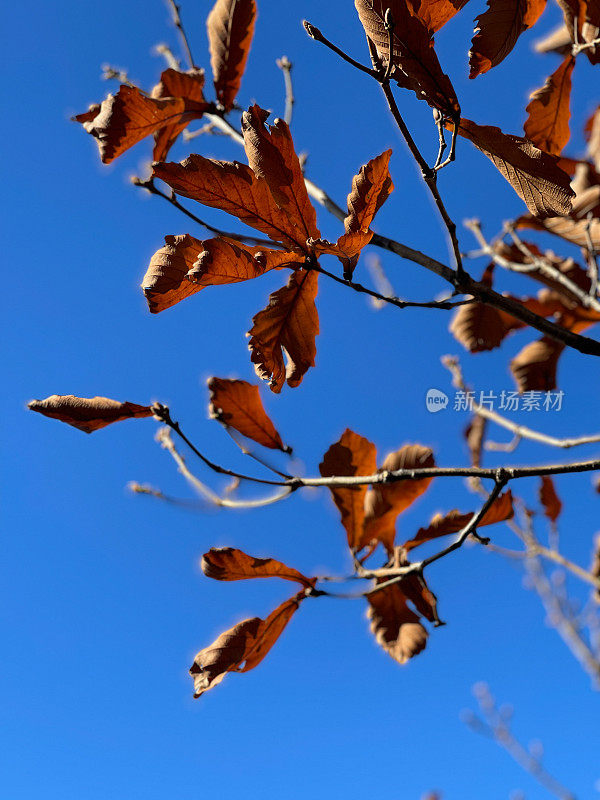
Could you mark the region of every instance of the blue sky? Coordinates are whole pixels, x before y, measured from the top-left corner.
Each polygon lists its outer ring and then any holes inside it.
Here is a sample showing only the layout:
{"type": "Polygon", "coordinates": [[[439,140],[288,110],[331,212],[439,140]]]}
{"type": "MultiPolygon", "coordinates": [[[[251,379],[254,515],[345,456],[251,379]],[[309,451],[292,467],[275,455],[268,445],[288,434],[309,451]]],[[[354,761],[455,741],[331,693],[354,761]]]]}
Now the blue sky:
{"type": "MultiPolygon", "coordinates": [[[[306,602],[267,659],[252,673],[228,676],[215,691],[195,702],[187,670],[196,651],[243,617],[266,614],[290,593],[279,581],[219,584],[199,571],[199,556],[211,546],[235,545],[254,555],[272,555],[310,574],[348,571],[343,530],[327,493],[297,494],[285,503],[249,513],[195,513],[127,493],[127,481],[148,482],[177,497],[190,495],[168,456],[153,440],[156,425],[150,419],[120,424],[90,436],[26,412],[25,402],[54,393],[166,402],[201,448],[223,463],[249,468],[220,427],[206,418],[208,376],[253,378],[243,332],[282,277],[270,275],[246,285],[211,289],[157,316],[149,315],[139,284],[149,259],[168,233],[202,233],[175,210],[131,186],[128,178],[148,168],[150,143],[141,144],[109,167],[100,165],[94,141],[68,118],[110,91],[99,77],[102,62],[128,68],[132,80],[151,88],[163,64],[150,51],[158,41],[179,45],[162,0],[112,6],[59,0],[53,4],[25,1],[11,7],[5,81],[3,254],[12,286],[5,312],[4,515],[0,765],[2,796],[13,800],[92,800],[190,797],[357,798],[376,791],[409,800],[437,787],[446,800],[502,798],[520,786],[532,800],[548,796],[492,743],[474,736],[458,719],[475,681],[486,680],[497,697],[516,706],[515,731],[525,740],[542,738],[551,770],[581,798],[597,797],[599,696],[554,631],[546,627],[537,597],[523,589],[520,569],[477,547],[433,565],[428,576],[448,625],[432,633],[427,651],[402,669],[377,647],[368,630],[363,602],[322,599],[306,602]]],[[[494,353],[468,357],[447,331],[448,312],[370,308],[363,297],[321,280],[317,366],[298,389],[263,398],[285,440],[296,448],[295,469],[313,475],[326,449],[347,426],[375,441],[382,455],[409,441],[431,445],[441,465],[462,465],[467,459],[461,433],[467,417],[457,412],[427,413],[423,399],[428,388],[449,389],[440,354],[460,353],[468,380],[488,391],[514,388],[506,364],[533,335],[520,331],[494,353]]],[[[306,37],[299,23],[305,16],[358,58],[367,59],[362,31],[350,2],[259,2],[258,29],[239,100],[283,112],[282,78],[274,60],[285,53],[293,61],[296,105],[292,130],[299,150],[309,152],[308,174],[341,203],[360,164],[390,147],[395,191],[378,216],[377,229],[447,262],[446,242],[429,200],[374,84],[306,37]]],[[[484,6],[474,1],[437,36],[440,60],[454,82],[465,116],[521,134],[527,97],[559,63],[555,56],[531,56],[532,42],[557,24],[560,15],[553,6],[502,65],[474,81],[465,80],[473,18],[484,6]]],[[[441,174],[440,186],[455,220],[481,215],[490,234],[524,209],[512,190],[467,142],[460,142],[458,163],[441,174]]],[[[578,353],[565,353],[558,372],[565,399],[562,412],[529,414],[527,423],[557,435],[581,435],[597,428],[599,381],[597,367],[578,353]]],[[[599,511],[589,475],[560,477],[555,483],[565,503],[561,538],[566,555],[586,566],[599,511]]],[[[407,537],[439,510],[472,509],[476,500],[459,481],[438,480],[399,522],[407,537]]],[[[384,254],[381,259],[398,295],[409,299],[429,299],[446,287],[415,265],[384,254]]],[[[574,76],[571,155],[583,154],[581,127],[596,104],[593,70],[580,58],[574,76]]],[[[408,93],[397,93],[407,120],[430,158],[437,148],[430,110],[408,93]]],[[[182,10],[199,64],[208,66],[204,20],[212,4],[186,2],[182,10]]],[[[238,147],[216,136],[177,145],[171,156],[182,159],[195,146],[206,156],[243,159],[238,147]]],[[[570,455],[525,442],[511,458],[515,464],[566,460],[570,455]]],[[[538,287],[502,275],[501,288],[525,293],[538,287]]],[[[336,237],[340,225],[318,210],[323,235],[336,237]]],[[[220,212],[201,209],[212,224],[232,225],[220,212]]],[[[510,532],[497,525],[494,541],[513,545],[510,532]]],[[[518,488],[531,501],[537,488],[533,480],[518,488]]],[[[597,445],[576,451],[582,459],[599,456],[597,445]]],[[[458,226],[464,250],[474,246],[469,234],[458,226]]]]}

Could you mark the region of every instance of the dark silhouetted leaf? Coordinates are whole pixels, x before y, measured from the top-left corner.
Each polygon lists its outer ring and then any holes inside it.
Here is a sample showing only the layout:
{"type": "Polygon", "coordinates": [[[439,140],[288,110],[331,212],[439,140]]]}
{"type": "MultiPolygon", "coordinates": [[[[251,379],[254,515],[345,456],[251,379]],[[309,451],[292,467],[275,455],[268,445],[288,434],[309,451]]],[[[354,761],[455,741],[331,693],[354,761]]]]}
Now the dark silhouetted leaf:
{"type": "Polygon", "coordinates": [[[556,492],[553,480],[550,476],[542,476],[539,491],[539,499],[544,511],[545,516],[553,522],[556,522],[562,510],[562,503],[556,492]]]}

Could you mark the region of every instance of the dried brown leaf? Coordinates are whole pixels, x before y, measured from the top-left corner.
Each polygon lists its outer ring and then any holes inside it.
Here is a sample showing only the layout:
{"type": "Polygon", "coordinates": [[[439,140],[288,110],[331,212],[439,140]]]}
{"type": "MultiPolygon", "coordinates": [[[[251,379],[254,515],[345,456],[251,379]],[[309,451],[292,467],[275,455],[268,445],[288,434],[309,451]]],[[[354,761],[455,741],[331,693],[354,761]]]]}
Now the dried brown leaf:
{"type": "Polygon", "coordinates": [[[132,418],[148,417],[153,415],[152,407],[139,405],[128,402],[120,402],[104,397],[83,398],[70,395],[63,396],[53,395],[43,400],[33,400],[28,404],[28,408],[45,416],[60,420],[87,433],[91,433],[112,423],[132,418]]]}
{"type": "Polygon", "coordinates": [[[545,516],[553,522],[556,522],[562,510],[562,503],[556,492],[553,480],[550,476],[542,476],[540,481],[539,496],[540,503],[543,507],[545,516]]]}
{"type": "MultiPolygon", "coordinates": [[[[376,447],[372,442],[348,429],[346,429],[338,441],[327,450],[319,467],[322,477],[370,475],[376,472],[376,447]]],[[[370,543],[369,538],[365,538],[364,523],[365,514],[364,505],[367,486],[354,486],[350,487],[330,487],[333,499],[341,515],[341,521],[347,533],[348,545],[353,552],[357,552],[370,543]]]]}
{"type": "Polygon", "coordinates": [[[251,359],[260,378],[268,381],[272,391],[279,394],[285,382],[291,387],[297,387],[308,369],[315,365],[316,347],[315,339],[319,332],[319,323],[315,300],[318,289],[318,273],[299,269],[291,274],[287,285],[271,294],[267,307],[253,317],[253,325],[249,333],[249,348],[251,352],[251,359]],[[284,360],[284,354],[288,358],[287,369],[284,360]]]}
{"type": "Polygon", "coordinates": [[[214,81],[217,98],[227,112],[232,108],[240,86],[252,41],[256,16],[256,0],[217,0],[207,19],[207,28],[214,81]]]}
{"type": "Polygon", "coordinates": [[[222,634],[210,645],[197,653],[190,671],[194,681],[194,697],[199,697],[205,692],[219,684],[228,672],[245,672],[257,666],[267,654],[279,637],[304,598],[306,593],[302,591],[279,606],[264,620],[257,617],[244,620],[222,634]]]}
{"type": "MultiPolygon", "coordinates": [[[[427,527],[419,529],[413,538],[403,544],[403,551],[408,552],[420,545],[446,535],[457,533],[463,529],[471,520],[475,512],[462,513],[455,509],[445,514],[436,514],[427,527]]],[[[478,524],[478,528],[511,519],[514,515],[514,511],[511,492],[508,490],[497,498],[478,524]]]]}
{"type": "Polygon", "coordinates": [[[414,14],[421,19],[431,34],[437,32],[465,6],[468,0],[409,0],[409,2],[414,14]]]}
{"type": "Polygon", "coordinates": [[[235,283],[259,277],[271,269],[283,267],[303,259],[297,254],[261,247],[251,247],[236,241],[222,239],[198,240],[189,235],[165,236],[165,245],[153,255],[141,285],[151,313],[158,313],[193,295],[208,286],[235,283]]]}
{"type": "MultiPolygon", "coordinates": [[[[371,630],[380,646],[398,663],[403,664],[424,650],[427,644],[428,632],[421,623],[418,615],[409,608],[406,597],[399,583],[395,583],[368,596],[369,606],[367,612],[371,630]]],[[[381,578],[376,583],[383,583],[387,579],[381,578]]]]}
{"type": "Polygon", "coordinates": [[[237,162],[226,162],[209,159],[197,154],[193,154],[179,164],[172,162],[155,164],[153,175],[167,183],[174,191],[208,206],[219,208],[260,231],[273,240],[294,251],[306,252],[306,240],[302,232],[288,215],[276,203],[265,180],[256,176],[250,168],[237,162]]]}
{"type": "Polygon", "coordinates": [[[265,410],[260,397],[259,387],[242,380],[223,379],[212,377],[208,382],[210,397],[209,413],[211,417],[236,430],[240,433],[267,448],[290,452],[290,448],[286,447],[265,410]]]}
{"type": "MultiPolygon", "coordinates": [[[[427,490],[433,478],[423,478],[416,480],[402,480],[387,484],[376,484],[365,495],[365,519],[364,542],[380,541],[389,553],[393,552],[395,536],[396,518],[427,490]]],[[[432,450],[419,444],[403,446],[400,450],[390,453],[384,461],[380,471],[392,471],[400,469],[416,469],[434,467],[435,461],[432,450]]]]}
{"type": "Polygon", "coordinates": [[[593,161],[595,169],[600,172],[600,105],[587,121],[584,127],[584,134],[588,143],[587,152],[589,158],[593,161]]]}
{"type": "Polygon", "coordinates": [[[576,59],[568,54],[555,72],[546,79],[544,86],[533,93],[526,109],[528,117],[524,125],[524,133],[534,145],[540,149],[557,156],[561,154],[570,137],[569,123],[570,113],[571,78],[576,59]]]}
{"type": "Polygon", "coordinates": [[[510,368],[517,385],[519,392],[534,391],[548,391],[556,389],[556,378],[558,359],[566,345],[548,337],[542,338],[525,346],[510,363],[510,368]]]}
{"type": "Polygon", "coordinates": [[[192,120],[200,119],[209,106],[204,97],[203,90],[205,79],[203,70],[195,69],[185,72],[170,68],[162,72],[160,83],[152,89],[151,98],[158,99],[170,97],[183,99],[185,112],[179,118],[164,126],[154,134],[155,141],[153,156],[153,161],[163,161],[177,138],[192,120]]]}
{"type": "Polygon", "coordinates": [[[202,556],[201,569],[207,577],[217,580],[228,581],[234,581],[248,579],[274,577],[296,582],[307,588],[313,587],[316,579],[307,577],[295,569],[289,567],[281,562],[271,558],[259,558],[251,556],[238,549],[227,547],[223,548],[212,548],[202,556]]]}
{"type": "Polygon", "coordinates": [[[304,239],[321,237],[316,222],[316,212],[309,199],[303,175],[288,125],[282,119],[275,119],[274,124],[267,127],[265,123],[269,113],[255,105],[242,115],[242,129],[245,149],[250,167],[258,177],[265,180],[276,202],[290,217],[298,229],[303,232],[304,239]]]}
{"type": "Polygon", "coordinates": [[[447,117],[457,119],[460,115],[460,107],[454,89],[448,76],[443,72],[436,55],[427,25],[418,17],[414,16],[406,0],[355,0],[355,6],[367,36],[373,43],[381,60],[386,64],[390,60],[388,32],[385,27],[384,18],[388,7],[392,13],[395,25],[392,41],[392,51],[391,60],[393,65],[392,78],[396,80],[401,87],[414,91],[420,99],[425,99],[430,106],[438,109],[447,117]]]}
{"type": "Polygon", "coordinates": [[[526,204],[532,215],[542,218],[568,214],[571,210],[571,199],[574,194],[570,187],[568,174],[559,168],[557,157],[541,151],[525,138],[504,134],[499,128],[491,126],[482,126],[463,118],[458,129],[459,134],[468,139],[489,158],[526,204]]]}
{"type": "Polygon", "coordinates": [[[488,0],[488,9],[476,19],[477,26],[469,55],[470,73],[468,78],[474,78],[502,62],[512,50],[521,34],[526,30],[533,26],[545,8],[546,0],[488,0]]]}

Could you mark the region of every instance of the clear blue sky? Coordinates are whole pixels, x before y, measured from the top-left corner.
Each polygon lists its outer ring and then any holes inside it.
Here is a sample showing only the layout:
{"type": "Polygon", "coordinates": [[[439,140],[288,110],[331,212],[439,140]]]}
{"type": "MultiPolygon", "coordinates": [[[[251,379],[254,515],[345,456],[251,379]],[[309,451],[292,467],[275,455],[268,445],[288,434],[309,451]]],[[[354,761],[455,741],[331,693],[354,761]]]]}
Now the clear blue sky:
{"type": "MultiPolygon", "coordinates": [[[[555,632],[547,628],[537,597],[522,588],[520,569],[475,547],[432,566],[429,576],[448,626],[433,632],[428,650],[403,669],[377,648],[369,632],[362,601],[308,600],[268,658],[252,673],[228,676],[215,691],[195,702],[187,670],[196,651],[243,617],[268,613],[290,590],[279,582],[220,584],[202,576],[198,557],[211,546],[234,545],[256,555],[272,555],[309,573],[347,571],[344,534],[328,494],[314,492],[253,513],[193,513],[125,492],[127,481],[149,482],[174,495],[190,496],[169,458],[154,442],[152,420],[118,424],[91,437],[24,411],[27,400],[55,393],[167,402],[198,443],[216,459],[237,466],[244,462],[216,423],[206,420],[206,377],[213,375],[253,379],[244,333],[281,275],[239,286],[211,289],[162,314],[151,317],[138,287],[149,258],[169,233],[202,233],[164,203],[129,186],[150,159],[149,143],[141,144],[109,168],[100,165],[94,141],[68,119],[111,88],[98,79],[102,62],[127,67],[133,80],[151,88],[163,64],[150,50],[160,40],[179,46],[162,0],[103,4],[24,0],[5,13],[3,258],[5,266],[4,530],[2,584],[0,795],[8,800],[163,800],[182,797],[360,798],[372,793],[412,800],[437,787],[447,800],[503,798],[520,786],[531,800],[548,796],[494,745],[470,733],[458,719],[475,681],[487,680],[498,699],[516,706],[516,732],[525,739],[543,738],[549,767],[583,799],[598,797],[600,698],[555,632]]],[[[347,425],[376,442],[382,454],[414,440],[432,446],[441,465],[465,464],[461,414],[426,412],[423,398],[428,387],[449,388],[439,355],[461,351],[448,332],[446,312],[388,309],[375,313],[362,297],[322,280],[317,364],[300,388],[264,399],[283,436],[297,449],[296,468],[313,474],[324,452],[347,425]]],[[[366,59],[364,38],[350,1],[281,3],[259,0],[260,20],[239,100],[283,112],[282,80],[274,60],[285,53],[294,62],[295,108],[293,131],[299,149],[309,152],[308,173],[342,203],[358,166],[390,146],[396,191],[378,217],[378,229],[446,261],[446,245],[427,196],[373,84],[306,37],[299,23],[306,16],[357,57],[366,59]]],[[[484,6],[476,0],[437,36],[440,59],[454,81],[465,116],[521,134],[527,96],[559,64],[555,56],[530,57],[532,42],[559,22],[553,6],[500,67],[472,82],[465,80],[473,18],[484,6]]],[[[461,141],[458,161],[439,180],[454,219],[482,216],[490,234],[524,207],[484,158],[461,141]]],[[[563,412],[528,415],[529,424],[566,436],[595,430],[600,388],[597,365],[575,353],[563,355],[559,379],[566,392],[563,412]]],[[[599,517],[589,476],[559,478],[556,483],[565,505],[562,523],[564,552],[585,566],[599,517]]],[[[468,379],[487,391],[513,388],[506,364],[532,336],[525,331],[489,355],[462,358],[468,379]]],[[[408,535],[439,510],[472,508],[475,500],[460,481],[438,481],[399,523],[408,535]]],[[[427,300],[446,286],[416,266],[384,255],[382,260],[398,295],[427,300]]],[[[593,108],[597,77],[583,58],[574,72],[572,154],[582,154],[581,126],[593,108]]],[[[416,135],[430,156],[437,147],[429,109],[407,93],[397,96],[416,135]]],[[[200,63],[208,67],[204,21],[211,3],[187,0],[182,9],[200,63]]],[[[511,458],[520,463],[562,460],[570,455],[526,443],[511,458]]],[[[235,145],[219,137],[190,143],[210,157],[243,158],[235,145]]],[[[337,236],[339,226],[319,211],[324,236],[337,236]]],[[[521,293],[537,290],[522,279],[501,284],[521,293]]],[[[219,211],[202,211],[212,223],[231,225],[219,211]]],[[[494,540],[510,545],[511,533],[497,526],[494,540]]],[[[172,156],[183,159],[191,147],[181,142],[172,156]]],[[[600,452],[591,445],[576,454],[590,459],[600,452]]],[[[464,249],[473,247],[467,231],[459,230],[464,249]]],[[[537,489],[533,482],[522,487],[529,500],[537,489]]]]}

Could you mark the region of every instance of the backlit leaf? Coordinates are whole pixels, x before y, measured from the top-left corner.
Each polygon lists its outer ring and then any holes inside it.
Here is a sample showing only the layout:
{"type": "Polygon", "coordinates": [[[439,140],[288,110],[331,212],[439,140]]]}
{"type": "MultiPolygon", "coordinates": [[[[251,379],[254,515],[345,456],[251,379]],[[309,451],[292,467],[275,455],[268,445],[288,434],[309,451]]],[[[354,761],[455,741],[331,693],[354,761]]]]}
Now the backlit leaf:
{"type": "Polygon", "coordinates": [[[545,516],[553,522],[556,522],[562,510],[562,503],[556,492],[553,480],[550,476],[542,476],[539,491],[539,499],[544,511],[545,516]]]}
{"type": "Polygon", "coordinates": [[[279,606],[264,620],[257,617],[244,620],[222,634],[210,645],[197,653],[190,671],[194,681],[194,697],[198,698],[205,692],[219,684],[228,672],[244,672],[254,668],[262,661],[279,637],[304,598],[306,593],[302,591],[279,606]]]}
{"type": "Polygon", "coordinates": [[[279,394],[286,380],[290,387],[298,386],[307,370],[315,364],[316,348],[315,339],[319,332],[319,322],[315,302],[318,289],[318,275],[315,271],[297,270],[290,275],[287,285],[271,294],[267,307],[254,316],[250,336],[249,346],[252,361],[260,378],[268,381],[272,391],[279,394]],[[287,355],[287,368],[283,357],[287,355]]]}
{"type": "MultiPolygon", "coordinates": [[[[353,476],[374,474],[376,470],[376,447],[370,441],[346,428],[338,442],[332,445],[325,454],[322,462],[319,466],[321,476],[353,476]]],[[[365,514],[364,505],[367,485],[347,487],[330,487],[333,499],[341,515],[341,521],[347,533],[349,547],[353,552],[357,552],[370,543],[370,538],[365,538],[364,523],[365,514]]]]}
{"type": "Polygon", "coordinates": [[[440,29],[465,6],[468,0],[410,0],[410,4],[416,16],[422,20],[430,33],[435,33],[440,29]]]}
{"type": "Polygon", "coordinates": [[[270,419],[267,415],[260,398],[259,387],[242,380],[222,379],[213,377],[208,380],[208,387],[210,394],[210,401],[209,412],[211,416],[261,445],[271,449],[278,449],[284,452],[290,452],[290,448],[284,446],[281,438],[270,419]]]}
{"type": "Polygon", "coordinates": [[[316,579],[308,578],[296,570],[272,558],[259,558],[251,556],[238,549],[228,547],[224,548],[212,548],[202,556],[201,567],[206,576],[216,580],[233,581],[248,579],[274,577],[296,582],[307,588],[313,587],[316,579]]]}
{"type": "Polygon", "coordinates": [[[550,391],[556,388],[556,376],[558,360],[563,350],[565,345],[545,336],[540,339],[525,346],[511,362],[510,368],[517,385],[519,392],[538,391],[550,391]]]}
{"type": "MultiPolygon", "coordinates": [[[[369,607],[367,613],[371,630],[380,646],[398,663],[403,664],[424,650],[427,644],[428,632],[421,623],[418,614],[409,608],[406,597],[398,582],[368,596],[369,607]]],[[[381,578],[376,583],[383,583],[387,579],[381,578]]]]}
{"type": "Polygon", "coordinates": [[[217,0],[207,19],[207,28],[212,69],[217,98],[226,111],[230,110],[238,93],[252,41],[256,16],[256,0],[217,0]]]}
{"type": "Polygon", "coordinates": [[[33,400],[28,404],[28,408],[45,416],[60,420],[87,433],[91,433],[112,423],[132,418],[148,417],[153,415],[152,407],[139,405],[128,402],[121,402],[103,397],[83,398],[70,395],[63,396],[53,395],[43,400],[33,400]]]}
{"type": "Polygon", "coordinates": [[[524,126],[525,134],[536,147],[554,155],[560,155],[570,137],[569,123],[570,112],[571,77],[576,59],[569,55],[546,81],[543,87],[534,92],[526,109],[528,116],[524,126]]]}

